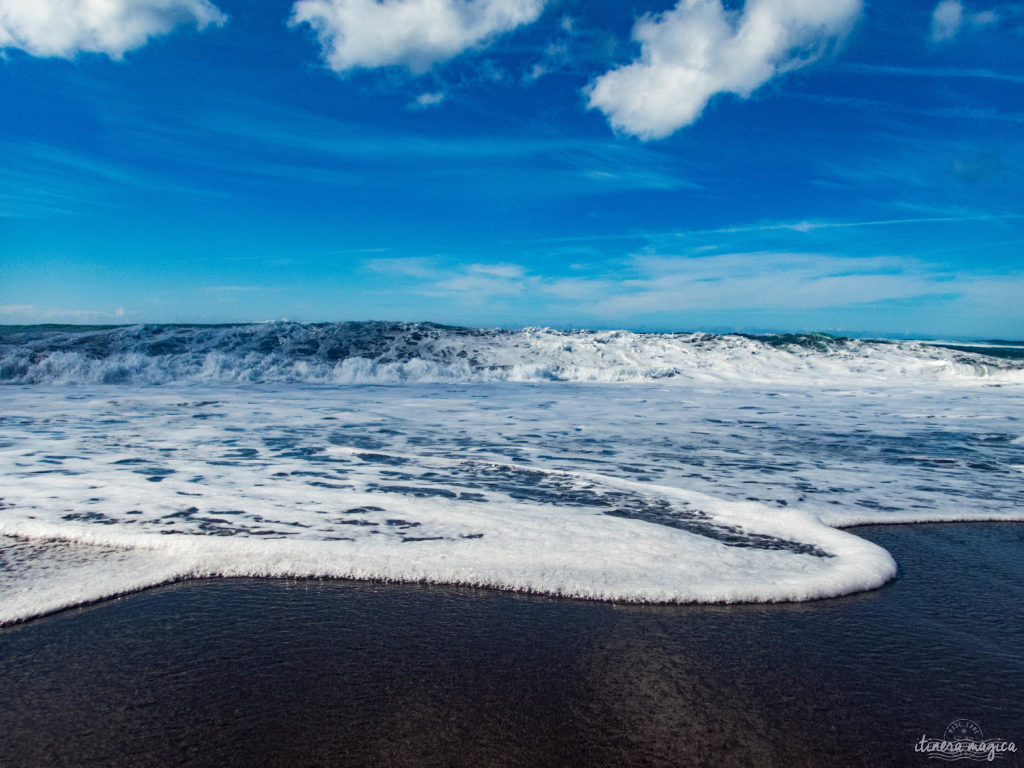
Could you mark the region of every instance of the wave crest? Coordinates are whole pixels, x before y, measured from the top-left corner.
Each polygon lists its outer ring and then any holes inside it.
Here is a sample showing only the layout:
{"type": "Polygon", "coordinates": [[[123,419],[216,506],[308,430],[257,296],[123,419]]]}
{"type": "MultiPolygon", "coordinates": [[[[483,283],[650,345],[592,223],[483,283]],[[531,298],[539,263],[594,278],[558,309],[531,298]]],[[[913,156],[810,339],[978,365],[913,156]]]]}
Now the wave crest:
{"type": "Polygon", "coordinates": [[[0,329],[0,382],[14,384],[124,384],[211,383],[256,384],[301,383],[328,384],[427,382],[549,381],[628,382],[659,380],[704,381],[738,379],[772,382],[790,379],[831,381],[851,376],[891,379],[995,379],[1024,382],[1024,361],[918,342],[869,341],[816,334],[749,335],[692,333],[651,334],[622,331],[561,331],[539,328],[513,330],[463,328],[425,323],[365,322],[306,324],[282,323],[217,326],[145,325],[122,327],[11,327],[0,329]]]}

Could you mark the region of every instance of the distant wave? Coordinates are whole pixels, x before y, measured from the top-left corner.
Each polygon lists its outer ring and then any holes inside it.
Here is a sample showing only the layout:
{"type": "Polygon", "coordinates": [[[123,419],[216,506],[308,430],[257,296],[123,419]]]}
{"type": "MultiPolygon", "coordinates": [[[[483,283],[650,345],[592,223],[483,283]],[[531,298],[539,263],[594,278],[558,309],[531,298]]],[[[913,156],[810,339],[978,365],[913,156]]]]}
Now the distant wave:
{"type": "Polygon", "coordinates": [[[0,383],[40,384],[295,383],[332,384],[422,382],[552,381],[625,382],[661,380],[834,381],[852,376],[886,379],[1002,380],[1024,382],[1024,364],[1017,344],[1008,347],[1013,354],[1002,354],[999,347],[859,340],[818,334],[753,335],[690,333],[652,334],[621,331],[562,331],[540,328],[512,330],[462,328],[425,323],[369,322],[303,324],[285,322],[223,326],[147,325],[112,327],[50,326],[0,326],[0,383]]]}

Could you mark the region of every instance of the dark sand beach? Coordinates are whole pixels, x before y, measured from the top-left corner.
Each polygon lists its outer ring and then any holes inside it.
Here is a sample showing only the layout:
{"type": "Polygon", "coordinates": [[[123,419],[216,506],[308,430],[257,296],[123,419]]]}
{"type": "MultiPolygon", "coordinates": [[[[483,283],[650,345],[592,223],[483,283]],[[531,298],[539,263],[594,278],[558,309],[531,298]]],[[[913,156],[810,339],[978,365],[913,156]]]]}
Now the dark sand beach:
{"type": "MultiPolygon", "coordinates": [[[[1024,743],[1024,525],[983,523],[858,528],[855,532],[889,549],[901,565],[898,579],[873,593],[802,604],[717,606],[636,606],[593,603],[461,588],[334,581],[214,580],[176,584],[0,630],[0,766],[366,766],[822,766],[906,766],[938,764],[913,750],[923,735],[939,739],[951,720],[969,718],[989,737],[1024,743]]],[[[1024,765],[1020,751],[992,762],[1000,767],[1024,765]]]]}

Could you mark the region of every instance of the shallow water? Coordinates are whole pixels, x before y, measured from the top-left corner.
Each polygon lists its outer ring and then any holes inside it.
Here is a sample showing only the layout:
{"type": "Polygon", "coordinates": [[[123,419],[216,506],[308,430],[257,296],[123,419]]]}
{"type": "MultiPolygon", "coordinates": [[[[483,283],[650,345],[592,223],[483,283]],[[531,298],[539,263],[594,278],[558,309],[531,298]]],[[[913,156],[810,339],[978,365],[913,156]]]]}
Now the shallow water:
{"type": "MultiPolygon", "coordinates": [[[[989,737],[1024,742],[1024,574],[1019,566],[1024,524],[876,526],[855,531],[891,551],[900,563],[900,576],[880,590],[843,598],[796,604],[721,606],[622,606],[454,587],[349,582],[225,579],[177,584],[0,630],[0,763],[11,765],[372,766],[676,766],[927,765],[912,747],[922,736],[940,737],[951,720],[969,717],[989,737]]],[[[992,764],[1021,766],[1019,753],[992,764]]]]}
{"type": "Polygon", "coordinates": [[[214,575],[338,576],[458,583],[607,599],[679,602],[801,600],[877,587],[895,572],[886,552],[827,525],[906,521],[1020,519],[1024,514],[1024,396],[1011,386],[876,383],[858,388],[624,384],[325,386],[4,387],[0,392],[4,429],[0,447],[0,533],[34,542],[43,550],[14,569],[0,569],[0,623],[181,578],[214,575]],[[77,561],[64,568],[45,551],[53,538],[77,544],[77,561]]]}

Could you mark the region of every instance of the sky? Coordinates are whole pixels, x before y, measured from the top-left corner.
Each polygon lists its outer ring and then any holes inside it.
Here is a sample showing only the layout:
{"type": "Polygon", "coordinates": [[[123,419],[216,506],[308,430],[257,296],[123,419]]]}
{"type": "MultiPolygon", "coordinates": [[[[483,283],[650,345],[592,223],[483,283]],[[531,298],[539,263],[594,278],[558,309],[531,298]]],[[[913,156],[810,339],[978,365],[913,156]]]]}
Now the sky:
{"type": "Polygon", "coordinates": [[[804,331],[901,337],[1024,338],[1024,3],[836,0],[301,0],[0,0],[0,324],[388,320],[421,320],[470,326],[612,328],[652,331],[804,331]]]}

